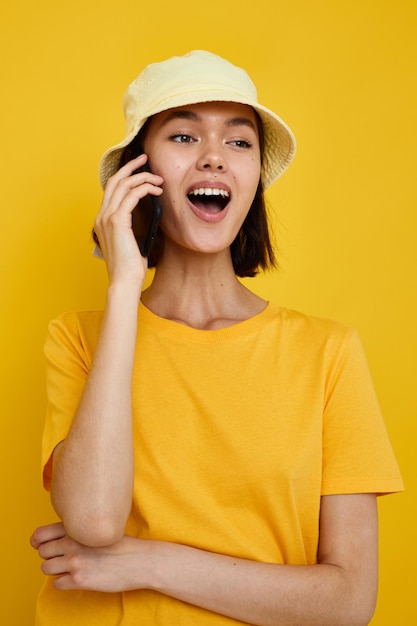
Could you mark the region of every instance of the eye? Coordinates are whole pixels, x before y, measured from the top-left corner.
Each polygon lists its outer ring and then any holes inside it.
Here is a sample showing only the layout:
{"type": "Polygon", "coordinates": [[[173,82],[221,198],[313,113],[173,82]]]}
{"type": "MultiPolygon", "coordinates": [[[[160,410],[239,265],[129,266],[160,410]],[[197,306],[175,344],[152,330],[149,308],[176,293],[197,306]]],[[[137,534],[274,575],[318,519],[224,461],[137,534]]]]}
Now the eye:
{"type": "Polygon", "coordinates": [[[229,144],[235,146],[239,148],[248,148],[252,147],[252,143],[246,140],[240,139],[235,139],[237,140],[230,141],[229,144]]]}
{"type": "Polygon", "coordinates": [[[187,134],[175,134],[170,137],[171,140],[178,143],[190,143],[194,141],[195,141],[194,138],[187,134]]]}

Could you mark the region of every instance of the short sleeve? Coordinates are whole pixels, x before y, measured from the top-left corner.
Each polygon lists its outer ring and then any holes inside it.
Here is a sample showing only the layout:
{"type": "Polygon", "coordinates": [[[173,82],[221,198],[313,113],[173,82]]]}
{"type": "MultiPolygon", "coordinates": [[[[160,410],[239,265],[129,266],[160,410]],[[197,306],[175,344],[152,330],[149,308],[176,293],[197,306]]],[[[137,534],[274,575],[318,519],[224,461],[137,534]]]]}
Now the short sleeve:
{"type": "Polygon", "coordinates": [[[44,487],[49,490],[52,476],[52,453],[58,443],[66,438],[79,403],[87,377],[98,333],[97,314],[93,314],[93,319],[74,313],[69,313],[49,323],[44,349],[46,364],[46,382],[47,408],[42,443],[42,456],[43,478],[44,487]]]}
{"type": "Polygon", "coordinates": [[[403,490],[403,484],[399,469],[386,430],[362,346],[356,331],[350,329],[345,343],[328,374],[323,421],[323,468],[322,495],[356,493],[370,493],[385,494],[403,490]]]}

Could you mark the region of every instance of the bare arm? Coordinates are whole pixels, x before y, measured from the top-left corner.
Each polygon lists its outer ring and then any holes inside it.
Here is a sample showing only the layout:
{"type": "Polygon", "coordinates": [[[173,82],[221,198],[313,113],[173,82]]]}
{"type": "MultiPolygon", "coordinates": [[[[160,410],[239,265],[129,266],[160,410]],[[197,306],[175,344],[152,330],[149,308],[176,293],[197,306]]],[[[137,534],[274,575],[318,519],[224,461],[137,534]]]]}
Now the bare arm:
{"type": "Polygon", "coordinates": [[[103,203],[95,225],[109,273],[109,284],[106,306],[100,335],[88,379],[68,436],[53,452],[52,504],[71,537],[83,544],[95,546],[111,544],[122,537],[131,506],[134,472],[132,435],[131,382],[136,339],[138,306],[147,264],[140,254],[131,227],[131,213],[140,198],[152,189],[162,191],[150,183],[161,184],[162,178],[147,173],[131,176],[133,170],[144,163],[145,158],[141,156],[125,166],[109,181],[104,194],[103,203]]]}
{"type": "Polygon", "coordinates": [[[295,626],[351,626],[368,624],[374,611],[377,587],[377,519],[375,495],[357,495],[353,496],[329,496],[322,498],[320,544],[317,565],[307,566],[264,564],[206,553],[173,545],[160,545],[154,584],[154,588],[182,600],[251,624],[262,626],[288,625],[295,626]]]}
{"type": "Polygon", "coordinates": [[[258,626],[364,626],[369,623],[374,610],[377,592],[377,510],[374,494],[323,496],[322,502],[318,564],[309,566],[266,564],[207,552],[183,545],[153,541],[142,541],[127,537],[111,547],[94,549],[76,545],[59,526],[44,527],[35,532],[31,542],[45,560],[43,570],[45,574],[61,576],[54,582],[58,589],[80,588],[110,591],[146,588],[155,590],[188,603],[258,626]],[[73,559],[79,552],[83,552],[84,559],[73,559]]]}

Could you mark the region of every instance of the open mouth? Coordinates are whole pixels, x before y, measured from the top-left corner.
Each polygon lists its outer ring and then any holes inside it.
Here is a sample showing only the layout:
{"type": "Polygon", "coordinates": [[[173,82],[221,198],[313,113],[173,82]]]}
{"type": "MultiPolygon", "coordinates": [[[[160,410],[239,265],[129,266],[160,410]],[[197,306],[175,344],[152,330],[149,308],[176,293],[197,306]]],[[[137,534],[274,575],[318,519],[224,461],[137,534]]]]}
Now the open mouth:
{"type": "Polygon", "coordinates": [[[191,190],[187,195],[189,200],[197,209],[215,213],[221,212],[226,206],[230,199],[230,195],[228,191],[218,188],[202,187],[191,190]]]}

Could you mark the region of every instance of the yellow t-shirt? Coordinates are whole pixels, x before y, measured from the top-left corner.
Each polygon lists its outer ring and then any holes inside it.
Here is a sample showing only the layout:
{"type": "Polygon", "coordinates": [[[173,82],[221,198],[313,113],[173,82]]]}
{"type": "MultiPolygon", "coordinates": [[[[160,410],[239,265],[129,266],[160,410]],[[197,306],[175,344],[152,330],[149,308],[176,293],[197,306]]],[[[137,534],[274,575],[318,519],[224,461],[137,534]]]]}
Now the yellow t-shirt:
{"type": "MultiPolygon", "coordinates": [[[[227,328],[207,331],[194,329],[156,316],[140,305],[133,382],[133,423],[135,446],[135,480],[132,509],[126,530],[129,535],[186,544],[206,550],[264,562],[300,564],[316,563],[321,495],[374,492],[385,493],[403,490],[402,480],[384,426],[361,345],[355,331],[343,325],[293,312],[270,303],[261,314],[227,328]]],[[[113,594],[53,590],[51,579],[46,581],[38,602],[37,626],[134,626],[199,626],[241,623],[147,590],[113,594]]],[[[51,475],[50,458],[56,444],[66,437],[88,373],[100,329],[102,312],[68,313],[50,324],[46,343],[48,407],[43,443],[44,483],[48,489],[51,475]]]]}

